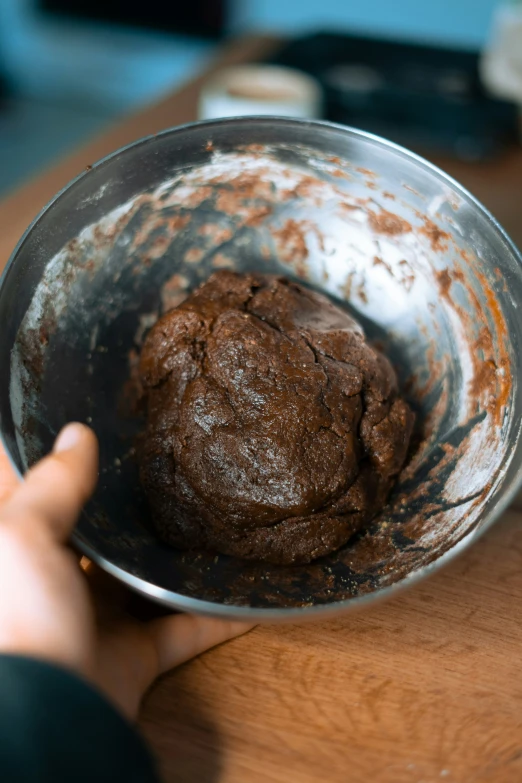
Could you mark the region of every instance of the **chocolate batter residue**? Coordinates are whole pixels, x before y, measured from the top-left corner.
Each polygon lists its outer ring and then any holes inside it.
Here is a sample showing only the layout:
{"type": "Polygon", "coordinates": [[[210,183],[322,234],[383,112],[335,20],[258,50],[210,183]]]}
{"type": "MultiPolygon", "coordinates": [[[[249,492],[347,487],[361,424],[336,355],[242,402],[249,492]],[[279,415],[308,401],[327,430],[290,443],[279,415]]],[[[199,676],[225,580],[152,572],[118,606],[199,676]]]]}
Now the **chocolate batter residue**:
{"type": "Polygon", "coordinates": [[[220,272],[214,274],[184,302],[161,318],[150,332],[142,350],[140,372],[148,403],[148,425],[141,456],[141,479],[151,506],[154,523],[160,536],[174,547],[208,549],[235,556],[281,564],[309,562],[342,546],[383,507],[394,479],[405,461],[414,416],[398,394],[395,374],[387,359],[366,343],[361,325],[325,297],[281,277],[220,272]]]}

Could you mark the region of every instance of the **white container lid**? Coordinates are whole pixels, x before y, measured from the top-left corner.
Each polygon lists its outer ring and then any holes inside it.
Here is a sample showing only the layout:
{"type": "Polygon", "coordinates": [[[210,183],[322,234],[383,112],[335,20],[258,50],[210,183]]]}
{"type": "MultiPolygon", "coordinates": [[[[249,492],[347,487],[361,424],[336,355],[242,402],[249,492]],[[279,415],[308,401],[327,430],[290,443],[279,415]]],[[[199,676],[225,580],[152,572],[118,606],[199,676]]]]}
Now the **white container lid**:
{"type": "Polygon", "coordinates": [[[322,113],[322,91],[315,79],[297,70],[269,65],[247,65],[230,68],[219,72],[202,88],[199,103],[199,119],[208,119],[234,116],[257,115],[273,115],[300,118],[320,118],[322,113]]]}
{"type": "Polygon", "coordinates": [[[522,106],[522,4],[506,5],[499,7],[495,13],[490,40],[482,56],[480,67],[481,78],[489,91],[497,97],[510,100],[522,106]]]}

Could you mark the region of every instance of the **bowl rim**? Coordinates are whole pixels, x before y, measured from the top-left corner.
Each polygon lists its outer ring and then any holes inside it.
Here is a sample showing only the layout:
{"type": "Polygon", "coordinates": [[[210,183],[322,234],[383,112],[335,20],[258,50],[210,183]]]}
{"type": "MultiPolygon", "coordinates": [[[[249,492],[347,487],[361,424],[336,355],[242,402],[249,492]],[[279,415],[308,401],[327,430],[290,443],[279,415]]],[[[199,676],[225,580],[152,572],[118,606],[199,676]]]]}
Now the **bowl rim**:
{"type": "MultiPolygon", "coordinates": [[[[392,597],[444,567],[483,535],[509,506],[522,483],[522,460],[513,476],[505,487],[502,496],[497,500],[478,525],[444,553],[426,565],[411,572],[395,583],[366,594],[335,602],[301,607],[262,608],[235,604],[229,605],[187,596],[155,585],[120,568],[95,550],[74,530],[70,540],[78,550],[104,570],[138,593],[172,609],[232,620],[259,621],[291,621],[324,618],[362,609],[366,606],[392,597]]],[[[522,253],[490,211],[460,183],[421,156],[391,141],[370,132],[324,120],[308,120],[268,115],[248,115],[190,122],[147,135],[113,151],[86,168],[59,190],[38,213],[21,236],[12,252],[0,277],[0,292],[21,249],[30,233],[56,202],[60,199],[79,181],[114,158],[142,145],[153,143],[160,138],[172,136],[201,127],[211,128],[226,124],[247,125],[253,123],[303,126],[342,133],[349,137],[370,142],[414,162],[429,172],[474,206],[502,241],[522,271],[522,253]]],[[[2,428],[0,425],[0,442],[17,477],[23,479],[6,442],[2,428]]],[[[518,427],[518,435],[522,430],[522,421],[518,427]]]]}

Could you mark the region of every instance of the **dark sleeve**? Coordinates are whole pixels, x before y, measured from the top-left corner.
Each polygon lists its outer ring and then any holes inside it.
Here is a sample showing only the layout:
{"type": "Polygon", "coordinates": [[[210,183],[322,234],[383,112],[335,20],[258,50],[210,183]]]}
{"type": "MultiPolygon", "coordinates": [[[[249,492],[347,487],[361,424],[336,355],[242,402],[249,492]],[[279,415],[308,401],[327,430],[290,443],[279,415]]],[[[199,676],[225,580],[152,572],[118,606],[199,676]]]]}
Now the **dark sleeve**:
{"type": "Polygon", "coordinates": [[[114,783],[121,781],[128,783],[159,783],[153,761],[142,739],[134,728],[97,692],[78,677],[62,668],[34,659],[16,656],[0,655],[0,780],[11,783],[84,783],[114,783]]]}

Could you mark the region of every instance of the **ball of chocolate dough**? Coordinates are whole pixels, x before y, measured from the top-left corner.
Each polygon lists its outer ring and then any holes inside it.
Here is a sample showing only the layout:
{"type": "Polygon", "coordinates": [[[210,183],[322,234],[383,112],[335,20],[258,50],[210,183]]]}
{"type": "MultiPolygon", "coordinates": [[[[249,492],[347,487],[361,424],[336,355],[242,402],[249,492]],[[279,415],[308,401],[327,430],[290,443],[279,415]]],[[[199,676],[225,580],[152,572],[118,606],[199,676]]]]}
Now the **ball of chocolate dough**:
{"type": "Polygon", "coordinates": [[[387,358],[366,343],[362,327],[348,314],[323,296],[282,277],[219,271],[155,324],[144,343],[140,360],[140,372],[148,403],[148,421],[140,458],[141,480],[149,500],[154,524],[160,537],[174,547],[206,549],[229,555],[280,564],[305,563],[339,549],[381,509],[406,456],[414,418],[408,406],[398,395],[396,376],[387,358]]]}

